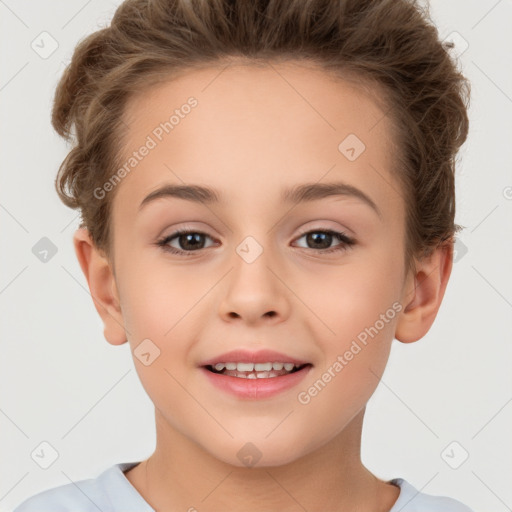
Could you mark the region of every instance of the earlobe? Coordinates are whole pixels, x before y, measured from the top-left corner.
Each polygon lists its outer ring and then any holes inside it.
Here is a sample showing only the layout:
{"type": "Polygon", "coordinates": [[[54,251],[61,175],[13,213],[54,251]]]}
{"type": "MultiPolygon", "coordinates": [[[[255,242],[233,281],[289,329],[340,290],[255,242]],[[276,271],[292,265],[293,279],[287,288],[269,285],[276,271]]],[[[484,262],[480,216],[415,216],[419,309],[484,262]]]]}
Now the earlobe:
{"type": "Polygon", "coordinates": [[[429,256],[417,262],[415,275],[409,277],[403,291],[403,303],[404,307],[397,322],[395,338],[401,342],[408,343],[419,340],[428,332],[434,321],[442,301],[451,272],[453,260],[453,243],[447,242],[438,248],[429,256]]]}
{"type": "Polygon", "coordinates": [[[114,345],[120,345],[127,341],[115,277],[107,258],[95,245],[91,238],[87,228],[78,228],[74,234],[73,241],[75,250],[79,263],[87,281],[94,305],[104,324],[104,335],[107,341],[114,345]]]}

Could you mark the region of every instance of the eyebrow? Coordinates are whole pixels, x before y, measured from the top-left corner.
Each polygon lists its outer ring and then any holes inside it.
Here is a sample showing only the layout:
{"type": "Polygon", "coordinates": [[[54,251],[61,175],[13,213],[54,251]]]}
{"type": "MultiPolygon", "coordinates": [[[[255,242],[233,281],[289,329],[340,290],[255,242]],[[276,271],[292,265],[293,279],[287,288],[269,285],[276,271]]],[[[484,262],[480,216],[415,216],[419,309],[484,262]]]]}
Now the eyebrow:
{"type": "MultiPolygon", "coordinates": [[[[313,201],[337,195],[354,197],[360,200],[372,208],[379,217],[381,217],[381,211],[373,200],[361,190],[351,185],[340,182],[333,182],[329,183],[305,183],[282,191],[281,200],[286,203],[300,203],[313,201]]],[[[139,206],[139,212],[147,204],[161,198],[173,197],[203,204],[210,204],[224,202],[222,194],[215,190],[209,187],[198,185],[182,185],[166,184],[152,192],[144,198],[139,206]]]]}

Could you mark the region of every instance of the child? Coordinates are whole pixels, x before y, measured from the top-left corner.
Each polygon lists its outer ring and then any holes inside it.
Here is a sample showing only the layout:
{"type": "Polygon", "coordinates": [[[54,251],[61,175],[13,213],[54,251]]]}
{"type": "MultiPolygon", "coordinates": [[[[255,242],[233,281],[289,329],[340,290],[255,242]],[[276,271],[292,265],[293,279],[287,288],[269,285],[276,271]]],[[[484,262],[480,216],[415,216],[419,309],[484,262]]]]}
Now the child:
{"type": "Polygon", "coordinates": [[[148,460],[116,464],[95,478],[46,490],[24,501],[15,512],[96,511],[275,511],[470,512],[459,500],[422,493],[404,479],[380,480],[361,463],[360,450],[364,410],[384,371],[393,338],[407,344],[421,339],[430,329],[442,301],[452,267],[454,233],[454,158],[467,136],[469,84],[457,70],[432,23],[414,1],[404,0],[195,0],[126,0],[116,11],[110,27],[95,32],[79,44],[56,90],[52,124],[60,135],[77,142],[60,167],[56,185],[64,204],[81,210],[82,224],[73,237],[75,250],[103,324],[105,339],[114,346],[129,342],[142,385],[155,405],[157,446],[148,460]]]}

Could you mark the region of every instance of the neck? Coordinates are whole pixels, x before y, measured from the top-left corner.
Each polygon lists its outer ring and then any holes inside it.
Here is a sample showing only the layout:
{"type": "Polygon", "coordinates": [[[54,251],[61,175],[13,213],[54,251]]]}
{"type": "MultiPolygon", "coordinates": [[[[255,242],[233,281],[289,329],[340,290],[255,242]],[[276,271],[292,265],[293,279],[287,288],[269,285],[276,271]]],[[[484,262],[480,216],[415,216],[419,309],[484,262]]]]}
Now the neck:
{"type": "Polygon", "coordinates": [[[157,448],[151,457],[125,475],[155,511],[178,510],[209,512],[221,510],[243,510],[248,512],[266,510],[279,510],[283,512],[332,510],[338,512],[359,511],[388,512],[398,497],[399,488],[379,480],[364,467],[360,459],[360,445],[364,410],[361,410],[341,433],[320,448],[286,465],[269,467],[237,467],[218,460],[192,441],[169,427],[163,418],[156,412],[157,438],[157,448]]]}

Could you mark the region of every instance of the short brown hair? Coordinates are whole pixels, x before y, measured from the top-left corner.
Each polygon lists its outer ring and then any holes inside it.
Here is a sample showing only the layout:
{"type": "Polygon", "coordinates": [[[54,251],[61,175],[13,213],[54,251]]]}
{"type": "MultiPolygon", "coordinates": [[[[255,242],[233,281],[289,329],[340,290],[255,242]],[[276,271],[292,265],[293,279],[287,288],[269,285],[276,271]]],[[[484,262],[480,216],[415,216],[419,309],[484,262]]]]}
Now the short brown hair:
{"type": "Polygon", "coordinates": [[[55,130],[69,141],[75,138],[73,147],[61,165],[55,183],[60,198],[68,207],[81,209],[81,226],[87,227],[97,248],[110,255],[112,192],[99,201],[93,192],[110,178],[121,165],[125,127],[122,116],[128,99],[154,83],[205,65],[214,65],[232,57],[256,63],[284,60],[313,62],[324,70],[377,88],[388,109],[393,126],[393,142],[397,149],[395,171],[407,208],[405,260],[409,267],[413,256],[426,255],[442,243],[452,243],[459,228],[455,223],[455,156],[467,137],[470,84],[460,72],[448,52],[452,45],[440,40],[428,10],[413,0],[125,0],[117,9],[109,26],[93,33],[80,41],[56,89],[51,122],[55,130]]]}

